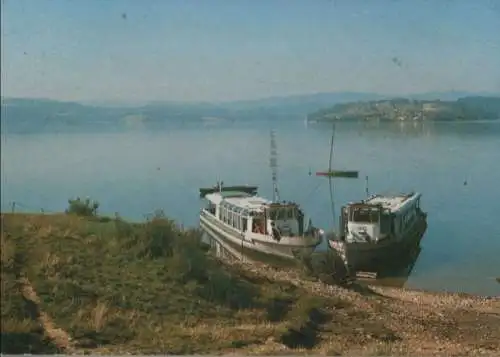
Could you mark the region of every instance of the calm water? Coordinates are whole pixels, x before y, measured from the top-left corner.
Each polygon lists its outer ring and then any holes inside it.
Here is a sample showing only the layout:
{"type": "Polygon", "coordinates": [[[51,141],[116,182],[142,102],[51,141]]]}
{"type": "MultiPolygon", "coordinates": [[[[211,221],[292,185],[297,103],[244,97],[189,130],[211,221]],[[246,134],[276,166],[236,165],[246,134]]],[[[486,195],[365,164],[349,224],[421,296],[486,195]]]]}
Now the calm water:
{"type": "MultiPolygon", "coordinates": [[[[331,127],[317,124],[307,127],[300,121],[274,123],[261,121],[198,127],[174,127],[155,132],[137,131],[114,133],[2,135],[1,210],[10,210],[10,202],[16,201],[16,211],[61,211],[66,208],[68,198],[80,195],[99,199],[104,213],[120,212],[122,216],[138,220],[159,207],[185,225],[197,225],[199,207],[198,188],[214,184],[218,177],[229,183],[259,184],[261,193],[271,196],[271,178],[269,166],[269,128],[276,129],[279,160],[278,176],[282,199],[297,200],[316,224],[330,229],[332,223],[327,180],[314,176],[314,171],[327,168],[331,127]]],[[[337,126],[335,167],[345,169],[360,170],[362,179],[368,174],[370,193],[417,190],[423,194],[422,206],[428,213],[429,227],[422,242],[422,251],[407,283],[409,287],[500,295],[500,285],[494,279],[500,272],[500,121],[496,123],[480,123],[408,125],[388,124],[381,125],[345,124],[337,126]]],[[[365,197],[365,179],[335,181],[336,212],[342,203],[365,197]]]]}

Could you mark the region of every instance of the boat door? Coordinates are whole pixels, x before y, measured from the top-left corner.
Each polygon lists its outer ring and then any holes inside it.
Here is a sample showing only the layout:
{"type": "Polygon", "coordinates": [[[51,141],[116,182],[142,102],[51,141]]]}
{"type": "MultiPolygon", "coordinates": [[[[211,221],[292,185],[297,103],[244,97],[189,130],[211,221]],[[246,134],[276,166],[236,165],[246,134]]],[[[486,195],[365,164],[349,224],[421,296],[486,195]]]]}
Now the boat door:
{"type": "Polygon", "coordinates": [[[340,236],[341,240],[345,240],[345,237],[347,233],[348,212],[348,207],[344,206],[341,209],[340,221],[339,224],[340,232],[340,236]]]}

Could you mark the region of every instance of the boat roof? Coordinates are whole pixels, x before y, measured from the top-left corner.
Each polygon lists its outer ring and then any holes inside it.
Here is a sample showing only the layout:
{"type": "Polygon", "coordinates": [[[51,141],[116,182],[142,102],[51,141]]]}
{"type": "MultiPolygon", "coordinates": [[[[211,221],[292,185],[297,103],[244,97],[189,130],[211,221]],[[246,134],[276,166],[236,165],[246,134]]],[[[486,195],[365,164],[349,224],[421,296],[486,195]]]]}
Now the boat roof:
{"type": "Polygon", "coordinates": [[[402,209],[407,204],[411,202],[422,195],[418,193],[410,193],[408,194],[381,195],[374,195],[369,198],[368,199],[358,203],[353,203],[356,204],[381,205],[385,209],[387,209],[392,212],[396,212],[402,209]]]}
{"type": "Polygon", "coordinates": [[[247,193],[238,191],[218,191],[216,192],[210,193],[205,195],[204,198],[210,201],[215,204],[220,204],[220,202],[224,199],[230,198],[233,197],[251,197],[251,195],[247,193]]]}
{"type": "Polygon", "coordinates": [[[217,192],[205,195],[205,198],[211,202],[215,204],[221,204],[223,201],[235,206],[251,210],[259,210],[263,206],[271,203],[271,201],[261,197],[243,192],[235,191],[224,191],[222,192],[217,192]]]}
{"type": "Polygon", "coordinates": [[[275,204],[279,206],[288,206],[292,203],[287,204],[275,203],[269,200],[259,196],[247,194],[247,193],[235,191],[226,191],[224,192],[217,192],[205,195],[205,198],[211,202],[218,205],[225,202],[233,206],[251,211],[258,212],[262,211],[265,207],[271,207],[275,204]]]}
{"type": "Polygon", "coordinates": [[[223,200],[234,206],[249,210],[250,211],[260,211],[265,207],[272,202],[264,198],[257,196],[253,196],[249,197],[230,197],[223,200]]]}

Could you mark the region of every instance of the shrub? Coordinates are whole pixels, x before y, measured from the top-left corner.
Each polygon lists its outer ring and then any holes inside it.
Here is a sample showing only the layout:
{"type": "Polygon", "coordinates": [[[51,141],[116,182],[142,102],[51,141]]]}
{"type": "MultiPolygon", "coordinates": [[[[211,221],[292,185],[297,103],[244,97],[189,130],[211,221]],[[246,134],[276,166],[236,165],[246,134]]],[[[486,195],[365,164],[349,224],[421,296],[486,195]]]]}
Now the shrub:
{"type": "Polygon", "coordinates": [[[170,257],[173,255],[174,247],[176,243],[179,233],[174,221],[167,219],[162,211],[156,211],[153,217],[149,219],[144,226],[143,233],[143,239],[144,247],[141,255],[147,256],[151,258],[170,257]]]}
{"type": "Polygon", "coordinates": [[[84,201],[78,197],[75,199],[68,199],[69,207],[64,211],[68,214],[74,214],[79,216],[90,217],[94,217],[97,215],[97,211],[99,207],[99,202],[91,200],[87,197],[84,201]]]}

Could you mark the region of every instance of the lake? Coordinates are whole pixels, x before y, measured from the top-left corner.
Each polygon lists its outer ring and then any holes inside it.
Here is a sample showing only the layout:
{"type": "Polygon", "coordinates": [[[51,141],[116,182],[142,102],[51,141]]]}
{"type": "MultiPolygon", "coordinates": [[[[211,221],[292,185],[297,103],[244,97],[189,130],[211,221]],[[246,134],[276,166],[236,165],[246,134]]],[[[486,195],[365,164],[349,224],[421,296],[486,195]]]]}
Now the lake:
{"type": "MultiPolygon", "coordinates": [[[[112,214],[117,211],[125,218],[139,219],[159,208],[186,226],[197,226],[200,204],[198,188],[212,185],[220,178],[227,184],[258,184],[262,194],[271,197],[272,185],[269,163],[270,129],[275,129],[279,163],[278,176],[281,198],[298,202],[315,224],[328,229],[333,225],[327,179],[314,176],[314,171],[327,169],[331,126],[323,124],[306,124],[301,120],[278,121],[261,120],[230,123],[216,122],[211,125],[170,125],[153,132],[139,129],[117,132],[86,133],[2,134],[1,211],[9,211],[14,200],[16,211],[64,211],[68,198],[79,196],[95,198],[101,203],[101,212],[112,214]]],[[[334,180],[336,215],[343,203],[365,197],[365,176],[369,177],[369,193],[383,193],[414,190],[422,193],[422,207],[428,214],[428,229],[422,241],[422,250],[406,286],[441,291],[457,291],[500,296],[500,285],[494,279],[500,272],[500,121],[475,123],[394,123],[388,124],[343,123],[336,125],[334,166],[339,169],[360,170],[360,180],[334,180]]]]}

